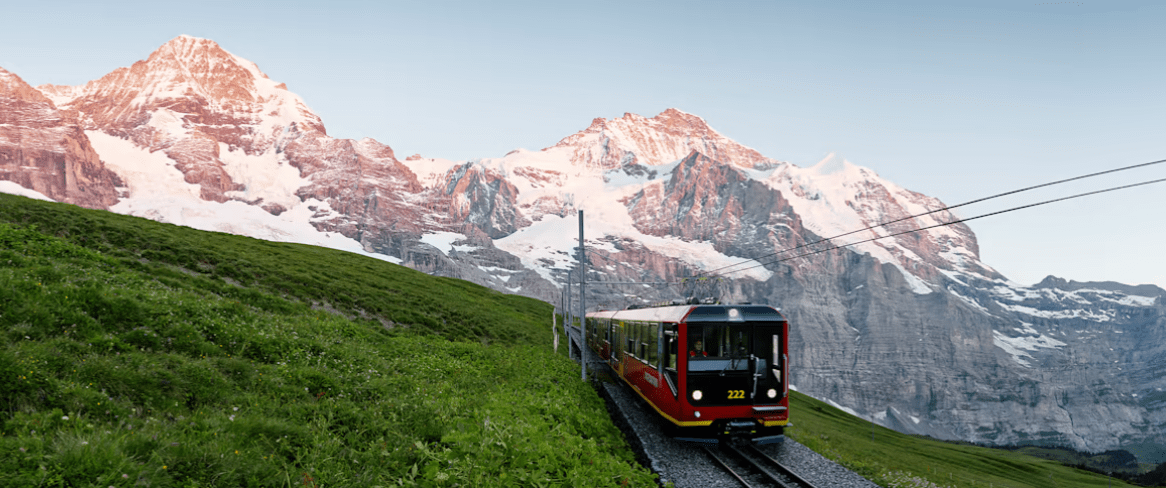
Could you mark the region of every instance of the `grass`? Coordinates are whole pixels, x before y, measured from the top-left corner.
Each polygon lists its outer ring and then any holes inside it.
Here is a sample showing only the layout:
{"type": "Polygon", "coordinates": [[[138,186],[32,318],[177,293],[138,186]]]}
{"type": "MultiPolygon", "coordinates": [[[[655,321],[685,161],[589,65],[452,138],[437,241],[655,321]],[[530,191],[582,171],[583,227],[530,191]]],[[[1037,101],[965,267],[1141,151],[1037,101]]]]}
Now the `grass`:
{"type": "Polygon", "coordinates": [[[502,294],[461,281],[432,277],[384,262],[332,250],[206,232],[65,205],[0,194],[0,466],[0,486],[299,486],[651,486],[655,476],[637,464],[592,387],[579,380],[576,364],[550,349],[550,306],[536,300],[502,294]]]}
{"type": "Polygon", "coordinates": [[[872,427],[871,423],[846,413],[825,403],[796,392],[791,392],[791,422],[794,426],[786,431],[791,438],[883,486],[896,488],[967,487],[1045,487],[1054,488],[1077,487],[1125,487],[1134,486],[1099,474],[1066,466],[1056,461],[1038,458],[1014,451],[1001,450],[906,435],[878,426],[872,427]]]}
{"type": "MultiPolygon", "coordinates": [[[[120,267],[166,286],[196,290],[239,301],[266,311],[288,313],[293,305],[307,304],[313,308],[338,313],[357,323],[369,323],[404,329],[419,335],[439,335],[451,340],[477,340],[507,344],[550,343],[550,306],[537,300],[495,292],[462,280],[436,277],[355,254],[307,245],[274,242],[159,223],[154,221],[0,194],[0,220],[100,254],[120,267]]],[[[55,271],[45,269],[49,279],[55,271]]]]}

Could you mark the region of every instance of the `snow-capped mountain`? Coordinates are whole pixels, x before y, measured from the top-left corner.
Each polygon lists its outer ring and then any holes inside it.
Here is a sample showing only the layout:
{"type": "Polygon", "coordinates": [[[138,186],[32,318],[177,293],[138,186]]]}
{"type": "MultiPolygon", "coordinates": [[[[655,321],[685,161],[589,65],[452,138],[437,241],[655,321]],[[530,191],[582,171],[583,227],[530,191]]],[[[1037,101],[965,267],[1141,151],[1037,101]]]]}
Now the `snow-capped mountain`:
{"type": "Polygon", "coordinates": [[[589,126],[542,150],[519,149],[500,157],[458,162],[414,155],[399,161],[390,147],[374,140],[333,139],[302,99],[211,40],[179,36],[139,62],[81,86],[29,86],[0,69],[0,189],[205,229],[343,249],[557,303],[574,260],[578,210],[585,213],[591,269],[588,303],[612,308],[699,292],[782,307],[793,322],[794,385],[902,431],[985,442],[1053,442],[1100,450],[1134,442],[1165,443],[1166,397],[1161,392],[1166,364],[1166,292],[1155,287],[1071,283],[1051,278],[1029,288],[1011,282],[980,260],[975,234],[962,223],[901,234],[955,220],[939,200],[903,188],[834,154],[807,168],[769,158],[717,132],[698,116],[671,108],[651,118],[633,114],[593,120],[589,126]],[[674,282],[719,269],[723,275],[713,288],[694,290],[687,285],[602,285],[606,282],[674,282]],[[885,237],[834,251],[827,247],[885,237]]]}

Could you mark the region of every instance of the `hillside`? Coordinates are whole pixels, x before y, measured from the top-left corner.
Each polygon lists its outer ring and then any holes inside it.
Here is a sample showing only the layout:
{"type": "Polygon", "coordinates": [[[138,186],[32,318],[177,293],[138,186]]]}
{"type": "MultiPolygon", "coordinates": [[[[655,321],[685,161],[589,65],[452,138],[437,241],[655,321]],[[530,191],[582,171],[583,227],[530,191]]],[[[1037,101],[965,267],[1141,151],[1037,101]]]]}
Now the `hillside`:
{"type": "Polygon", "coordinates": [[[469,486],[558,483],[608,485],[626,480],[636,486],[652,485],[652,475],[637,465],[593,390],[579,378],[573,362],[550,351],[550,306],[537,300],[503,294],[457,280],[433,277],[389,263],[334,250],[208,232],[71,206],[0,194],[0,378],[0,486],[350,486],[459,484],[469,486]]]}
{"type": "Polygon", "coordinates": [[[791,428],[787,430],[789,437],[883,486],[902,488],[934,488],[993,487],[1001,488],[1112,487],[1134,486],[1115,478],[1065,465],[1034,448],[1007,450],[944,441],[899,433],[847,413],[826,403],[798,392],[791,392],[791,428]]]}

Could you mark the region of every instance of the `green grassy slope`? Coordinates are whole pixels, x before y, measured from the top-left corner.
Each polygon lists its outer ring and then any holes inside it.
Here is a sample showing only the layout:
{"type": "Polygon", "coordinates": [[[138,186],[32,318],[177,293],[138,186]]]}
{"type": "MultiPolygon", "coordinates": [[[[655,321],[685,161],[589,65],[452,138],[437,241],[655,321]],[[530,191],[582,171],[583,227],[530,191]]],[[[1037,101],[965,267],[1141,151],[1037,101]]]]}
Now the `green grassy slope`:
{"type": "Polygon", "coordinates": [[[399,325],[422,334],[438,334],[454,340],[470,337],[510,344],[549,341],[549,306],[537,300],[494,292],[461,280],[434,277],[400,266],[391,266],[363,256],[312,246],[274,242],[204,231],[66,205],[55,205],[0,193],[0,221],[26,227],[34,225],[37,231],[97,252],[164,284],[176,283],[268,308],[286,311],[289,302],[299,302],[342,313],[358,322],[372,319],[393,327],[399,325]]]}
{"type": "Polygon", "coordinates": [[[436,278],[383,262],[333,250],[205,232],[145,220],[0,194],[0,467],[0,486],[459,486],[651,485],[653,476],[637,465],[593,390],[579,379],[575,363],[550,351],[549,304],[499,293],[456,280],[436,278]]]}
{"type": "Polygon", "coordinates": [[[1052,460],[1042,459],[1017,452],[946,442],[906,435],[879,426],[872,427],[871,423],[848,414],[825,403],[796,392],[791,392],[791,422],[795,426],[786,430],[789,437],[884,486],[900,488],[911,487],[1042,487],[1121,487],[1134,486],[1102,475],[1069,467],[1052,460]]]}

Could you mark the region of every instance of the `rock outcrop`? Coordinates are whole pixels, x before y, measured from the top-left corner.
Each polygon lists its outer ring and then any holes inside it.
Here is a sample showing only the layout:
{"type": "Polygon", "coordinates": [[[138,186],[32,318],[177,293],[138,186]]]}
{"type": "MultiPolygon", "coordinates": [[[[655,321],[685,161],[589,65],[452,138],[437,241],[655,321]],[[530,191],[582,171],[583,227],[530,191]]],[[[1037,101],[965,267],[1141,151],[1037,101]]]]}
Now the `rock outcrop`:
{"type": "Polygon", "coordinates": [[[75,119],[75,113],[59,110],[52,101],[14,74],[0,68],[0,179],[11,181],[55,200],[91,208],[105,209],[117,202],[120,181],[116,175],[105,168],[99,156],[75,119]]]}

